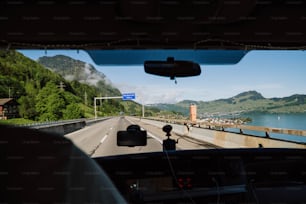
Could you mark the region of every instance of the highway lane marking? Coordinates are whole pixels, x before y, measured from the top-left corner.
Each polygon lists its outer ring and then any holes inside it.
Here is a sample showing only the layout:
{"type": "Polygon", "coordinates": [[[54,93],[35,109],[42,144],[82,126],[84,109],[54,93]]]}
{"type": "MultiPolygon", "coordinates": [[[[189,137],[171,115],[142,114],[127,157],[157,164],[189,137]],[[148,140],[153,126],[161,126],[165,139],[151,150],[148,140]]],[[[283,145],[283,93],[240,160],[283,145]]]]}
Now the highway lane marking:
{"type": "MultiPolygon", "coordinates": [[[[156,136],[155,136],[151,133],[147,131],[147,135],[148,135],[156,140],[161,144],[163,144],[163,140],[159,138],[156,136]]],[[[179,146],[179,145],[176,145],[176,149],[179,150],[184,149],[180,147],[179,146]]],[[[144,130],[142,127],[141,130],[144,130]]]]}
{"type": "Polygon", "coordinates": [[[95,148],[89,155],[92,156],[96,153],[97,150],[100,146],[105,140],[107,138],[108,134],[106,134],[101,140],[100,142],[95,148]]]}
{"type": "MultiPolygon", "coordinates": [[[[147,135],[155,139],[156,140],[161,144],[163,144],[163,141],[159,138],[151,133],[147,131],[147,135]]],[[[126,118],[126,120],[130,122],[132,124],[134,123],[130,120],[126,118]]],[[[144,129],[145,131],[145,129],[141,127],[142,132],[144,129]]]]}
{"type": "Polygon", "coordinates": [[[64,135],[65,136],[70,136],[80,133],[89,129],[89,128],[90,127],[86,126],[83,128],[78,130],[64,135]]]}
{"type": "MultiPolygon", "coordinates": [[[[70,136],[71,138],[71,136],[79,134],[83,132],[83,131],[87,131],[88,129],[92,127],[93,126],[87,126],[83,127],[83,128],[78,130],[64,135],[66,138],[66,136],[69,137],[70,136]]],[[[111,130],[114,128],[112,127],[109,129],[111,130]]]]}
{"type": "Polygon", "coordinates": [[[156,140],[160,143],[163,144],[163,141],[159,138],[156,136],[155,136],[151,133],[147,131],[147,135],[148,135],[156,140]]]}
{"type": "Polygon", "coordinates": [[[108,135],[107,134],[101,139],[100,143],[102,144],[104,142],[108,135]]]}

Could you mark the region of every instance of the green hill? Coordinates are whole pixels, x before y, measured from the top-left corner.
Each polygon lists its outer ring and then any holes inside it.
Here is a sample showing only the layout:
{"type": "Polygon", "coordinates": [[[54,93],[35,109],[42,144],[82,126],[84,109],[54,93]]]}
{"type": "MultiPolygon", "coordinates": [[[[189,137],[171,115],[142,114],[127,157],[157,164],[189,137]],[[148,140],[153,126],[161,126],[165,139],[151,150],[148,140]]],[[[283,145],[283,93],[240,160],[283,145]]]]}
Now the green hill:
{"type": "MultiPolygon", "coordinates": [[[[112,85],[111,80],[107,78],[105,74],[100,72],[92,65],[79,60],[74,59],[67,56],[61,55],[57,55],[52,57],[43,56],[38,59],[38,63],[49,69],[54,72],[59,74],[67,80],[69,81],[76,82],[76,81],[80,83],[95,87],[98,91],[99,94],[94,96],[121,96],[120,92],[117,88],[112,85]]],[[[107,100],[103,100],[102,105],[100,104],[101,100],[98,100],[98,107],[100,114],[104,115],[108,115],[109,113],[116,114],[119,112],[122,114],[142,116],[142,109],[141,105],[133,101],[107,100]],[[114,104],[117,108],[118,109],[113,109],[114,104]]],[[[147,107],[145,109],[145,116],[151,116],[161,114],[160,110],[155,108],[147,107]]],[[[171,114],[167,112],[163,114],[171,114]]]]}
{"type": "Polygon", "coordinates": [[[52,57],[44,56],[39,58],[37,62],[47,68],[54,72],[59,74],[67,80],[70,81],[77,81],[81,83],[93,86],[97,88],[103,96],[120,96],[121,94],[118,89],[111,85],[110,80],[102,73],[96,70],[94,66],[85,62],[71,58],[67,56],[61,55],[57,55],[52,57]]]}
{"type": "MultiPolygon", "coordinates": [[[[43,57],[39,58],[38,62],[32,60],[13,50],[8,51],[0,51],[0,98],[15,98],[19,104],[19,111],[20,117],[26,120],[43,121],[80,118],[85,117],[89,118],[94,117],[94,97],[103,95],[112,96],[121,96],[120,90],[111,85],[110,81],[104,74],[99,72],[91,65],[81,61],[73,59],[67,56],[59,55],[52,57],[43,57]]],[[[142,116],[142,109],[141,105],[133,101],[110,100],[97,100],[97,106],[98,116],[111,116],[123,114],[142,116]]],[[[154,116],[160,114],[168,114],[172,112],[162,111],[156,108],[145,107],[145,116],[154,116]]]]}
{"type": "MultiPolygon", "coordinates": [[[[109,85],[102,81],[97,81],[97,85],[94,86],[87,83],[82,83],[76,80],[67,80],[59,74],[46,68],[42,65],[24,56],[16,51],[11,50],[9,51],[0,51],[0,98],[6,98],[11,97],[16,99],[19,103],[19,112],[21,117],[26,119],[43,121],[50,120],[70,119],[74,118],[89,117],[93,116],[93,98],[99,95],[103,91],[110,96],[121,94],[119,90],[109,85]]],[[[117,115],[121,112],[125,112],[124,107],[119,101],[110,101],[103,102],[103,109],[99,108],[99,112],[101,116],[108,115],[117,115]]],[[[82,62],[71,59],[69,63],[77,62],[76,64],[82,64],[82,62]]],[[[62,59],[67,60],[67,57],[62,57],[62,59]]],[[[50,60],[50,65],[52,64],[50,60]]]]}
{"type": "Polygon", "coordinates": [[[186,116],[189,112],[189,107],[191,103],[196,104],[197,106],[197,112],[199,116],[216,115],[224,115],[243,112],[257,112],[280,113],[298,113],[306,111],[306,95],[300,95],[296,94],[288,97],[280,98],[265,98],[259,93],[255,91],[247,91],[230,98],[211,101],[206,102],[200,101],[191,101],[187,100],[174,104],[157,104],[153,106],[161,109],[177,111],[184,113],[186,116]]]}

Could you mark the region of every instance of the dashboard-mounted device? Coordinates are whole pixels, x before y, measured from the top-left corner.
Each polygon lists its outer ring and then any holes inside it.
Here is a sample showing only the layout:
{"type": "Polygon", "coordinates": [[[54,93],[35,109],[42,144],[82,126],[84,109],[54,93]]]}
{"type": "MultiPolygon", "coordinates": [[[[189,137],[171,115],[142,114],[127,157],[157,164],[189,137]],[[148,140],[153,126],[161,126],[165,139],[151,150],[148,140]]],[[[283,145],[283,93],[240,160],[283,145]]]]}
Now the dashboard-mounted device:
{"type": "Polygon", "coordinates": [[[147,144],[147,133],[145,130],[141,130],[140,126],[138,125],[132,125],[128,126],[126,131],[118,131],[117,134],[117,146],[127,146],[131,147],[138,146],[146,146],[147,144]]]}

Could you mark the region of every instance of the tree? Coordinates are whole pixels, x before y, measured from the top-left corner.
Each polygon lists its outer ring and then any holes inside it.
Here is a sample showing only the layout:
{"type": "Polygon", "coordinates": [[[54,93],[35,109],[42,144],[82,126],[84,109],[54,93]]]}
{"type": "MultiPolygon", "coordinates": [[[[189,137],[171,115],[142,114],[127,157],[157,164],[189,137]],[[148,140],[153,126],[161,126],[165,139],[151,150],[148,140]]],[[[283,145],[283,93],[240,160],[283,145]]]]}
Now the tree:
{"type": "Polygon", "coordinates": [[[67,105],[66,109],[63,112],[63,119],[75,119],[79,118],[84,117],[81,109],[78,104],[74,103],[70,103],[72,104],[67,105]]]}
{"type": "Polygon", "coordinates": [[[19,115],[23,118],[27,119],[31,119],[34,120],[36,118],[37,114],[35,107],[35,99],[34,97],[22,96],[18,99],[18,103],[20,104],[18,108],[19,108],[19,115]]]}
{"type": "Polygon", "coordinates": [[[66,107],[65,100],[62,93],[61,92],[56,85],[52,82],[48,82],[44,88],[39,92],[36,98],[36,110],[39,114],[39,120],[44,121],[57,120],[62,119],[63,115],[63,111],[66,107]]]}

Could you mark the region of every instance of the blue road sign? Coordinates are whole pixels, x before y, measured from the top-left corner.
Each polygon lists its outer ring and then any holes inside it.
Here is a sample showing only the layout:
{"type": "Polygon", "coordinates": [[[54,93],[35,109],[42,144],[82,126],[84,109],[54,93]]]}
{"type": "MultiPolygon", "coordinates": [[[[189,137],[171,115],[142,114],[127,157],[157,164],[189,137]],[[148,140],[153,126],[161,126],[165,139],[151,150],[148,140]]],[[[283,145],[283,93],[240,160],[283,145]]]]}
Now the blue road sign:
{"type": "Polygon", "coordinates": [[[135,93],[125,93],[123,94],[122,95],[122,100],[131,100],[136,98],[135,95],[135,93]]]}

